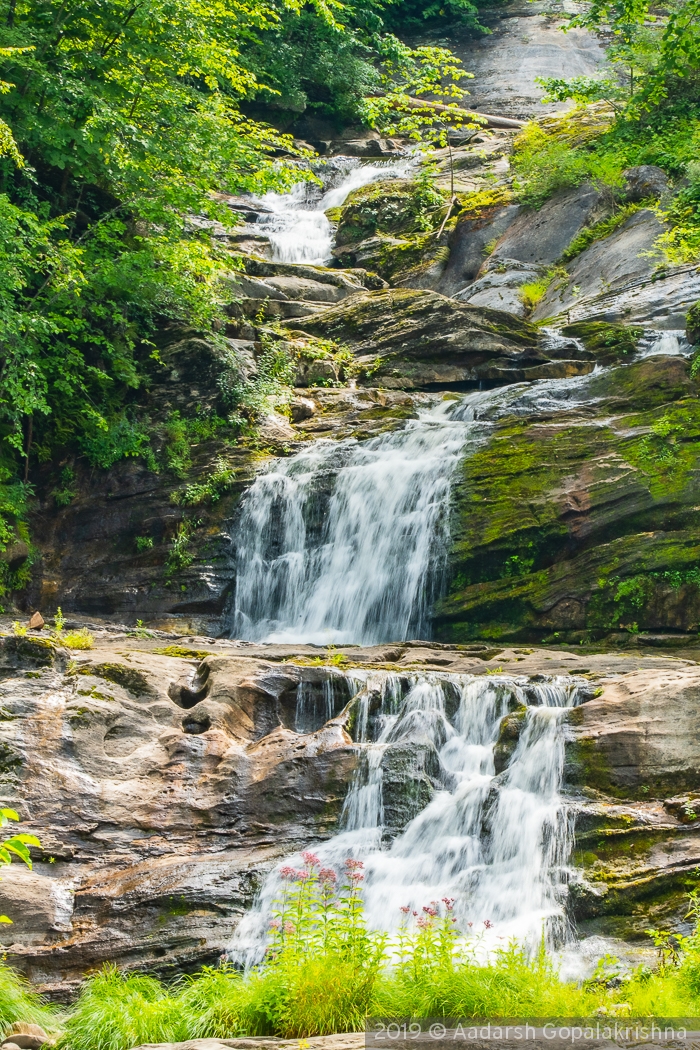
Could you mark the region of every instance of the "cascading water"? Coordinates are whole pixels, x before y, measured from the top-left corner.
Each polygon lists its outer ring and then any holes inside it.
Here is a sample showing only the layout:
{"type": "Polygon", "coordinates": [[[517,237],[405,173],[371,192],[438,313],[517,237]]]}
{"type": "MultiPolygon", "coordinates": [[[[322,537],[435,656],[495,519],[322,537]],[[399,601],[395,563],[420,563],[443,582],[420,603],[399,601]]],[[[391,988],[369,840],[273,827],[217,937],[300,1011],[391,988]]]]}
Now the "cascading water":
{"type": "MultiPolygon", "coordinates": [[[[383,672],[354,672],[356,724],[361,758],[340,819],[344,830],[316,850],[323,865],[340,867],[348,855],[364,860],[365,868],[364,899],[369,926],[389,930],[399,925],[402,905],[417,909],[445,896],[455,898],[455,916],[464,932],[469,924],[488,932],[484,940],[515,937],[536,946],[544,932],[551,946],[563,942],[568,929],[564,911],[571,835],[566,807],[560,793],[564,753],[564,717],[585,695],[587,682],[566,676],[534,682],[524,678],[457,675],[435,673],[401,677],[383,672]],[[404,764],[407,751],[412,755],[414,778],[430,770],[434,797],[389,844],[392,829],[385,827],[386,778],[395,779],[397,758],[404,764]],[[520,737],[505,767],[497,776],[494,752],[505,717],[520,722],[520,737]]],[[[280,877],[276,870],[268,877],[255,907],[242,919],[231,946],[232,957],[250,964],[264,952],[270,908],[280,892],[280,877]]]]}
{"type": "Polygon", "coordinates": [[[245,497],[236,530],[236,590],[231,626],[231,636],[252,641],[369,644],[429,636],[431,608],[440,591],[441,574],[449,544],[449,504],[453,475],[461,460],[488,438],[489,422],[508,414],[524,414],[533,410],[568,408],[587,402],[586,376],[562,380],[546,380],[489,391],[473,391],[459,401],[442,402],[402,429],[367,441],[320,441],[292,458],[277,460],[258,476],[245,497]]]}
{"type": "Polygon", "coordinates": [[[341,206],[350,192],[379,179],[390,178],[405,178],[415,163],[413,159],[369,164],[345,157],[338,157],[324,165],[320,173],[323,186],[310,182],[297,183],[289,194],[269,193],[257,199],[265,210],[259,217],[257,225],[270,241],[273,260],[286,263],[301,263],[322,265],[330,261],[333,242],[333,228],[325,213],[329,209],[341,206]]]}
{"type": "Polygon", "coordinates": [[[238,527],[237,580],[233,636],[252,640],[367,644],[425,634],[441,561],[447,549],[447,517],[451,477],[470,435],[466,423],[449,418],[449,404],[438,407],[403,429],[362,443],[321,441],[291,459],[279,461],[257,478],[246,498],[238,527]]]}

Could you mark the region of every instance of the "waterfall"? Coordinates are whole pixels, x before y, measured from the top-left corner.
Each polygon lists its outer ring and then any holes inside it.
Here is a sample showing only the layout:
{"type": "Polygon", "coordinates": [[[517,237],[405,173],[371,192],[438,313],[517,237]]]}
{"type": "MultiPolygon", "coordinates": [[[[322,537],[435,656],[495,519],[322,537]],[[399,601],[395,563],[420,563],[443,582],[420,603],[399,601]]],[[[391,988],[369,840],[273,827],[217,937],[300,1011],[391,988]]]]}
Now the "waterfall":
{"type": "Polygon", "coordinates": [[[406,178],[415,163],[414,159],[368,164],[348,157],[338,157],[323,165],[320,175],[321,185],[317,182],[298,182],[288,194],[269,193],[256,199],[265,210],[258,218],[257,225],[270,240],[273,260],[285,263],[325,264],[330,260],[333,243],[333,227],[325,213],[329,209],[341,206],[350,192],[374,181],[391,178],[406,178]]]}
{"type": "Polygon", "coordinates": [[[649,330],[644,333],[639,345],[639,357],[664,356],[681,356],[689,354],[692,348],[688,342],[684,330],[667,330],[663,331],[649,330]]]}
{"type": "Polygon", "coordinates": [[[451,420],[449,402],[408,423],[406,428],[366,441],[319,441],[292,458],[277,461],[258,477],[247,494],[237,528],[237,580],[232,632],[238,638],[276,642],[356,643],[363,644],[425,636],[448,544],[448,511],[452,476],[470,436],[470,426],[462,420],[451,420]]]}
{"type": "Polygon", "coordinates": [[[459,401],[444,401],[401,429],[364,442],[319,440],[293,457],[276,460],[258,476],[244,498],[233,534],[236,545],[236,589],[228,627],[233,637],[254,641],[329,644],[370,644],[430,636],[430,611],[440,591],[449,543],[449,511],[452,482],[460,461],[489,438],[489,422],[510,414],[567,408],[590,401],[587,388],[590,375],[568,379],[546,380],[488,391],[473,391],[459,401]]]}
{"type": "MultiPolygon", "coordinates": [[[[479,676],[434,673],[398,676],[379,671],[354,671],[356,713],[368,708],[368,696],[377,714],[361,723],[366,742],[357,744],[361,756],[343,808],[340,833],[314,849],[324,865],[340,868],[347,856],[361,858],[365,865],[364,899],[369,927],[391,931],[399,926],[402,905],[417,909],[445,896],[455,898],[454,912],[461,930],[482,930],[486,946],[513,937],[536,947],[543,933],[551,947],[565,940],[569,928],[564,914],[572,827],[560,792],[564,755],[564,720],[566,711],[584,699],[586,681],[565,676],[534,681],[505,675],[479,676]],[[404,828],[385,828],[386,779],[396,775],[397,757],[404,761],[409,748],[416,776],[431,768],[432,797],[404,828]],[[495,750],[504,717],[518,721],[519,737],[501,772],[496,774],[495,750]]],[[[268,876],[255,907],[242,919],[229,950],[234,958],[251,963],[264,951],[269,911],[281,888],[276,869],[268,876]]]]}

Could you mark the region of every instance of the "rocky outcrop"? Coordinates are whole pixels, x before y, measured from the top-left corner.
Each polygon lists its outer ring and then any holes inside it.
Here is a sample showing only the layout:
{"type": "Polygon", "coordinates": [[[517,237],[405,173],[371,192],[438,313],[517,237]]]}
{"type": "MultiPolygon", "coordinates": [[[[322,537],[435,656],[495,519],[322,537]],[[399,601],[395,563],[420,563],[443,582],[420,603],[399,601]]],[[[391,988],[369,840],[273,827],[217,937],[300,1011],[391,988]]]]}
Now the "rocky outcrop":
{"type": "Polygon", "coordinates": [[[577,849],[574,859],[580,870],[571,890],[571,906],[582,933],[606,932],[626,939],[641,939],[650,925],[681,928],[685,917],[687,893],[697,886],[700,857],[700,773],[698,758],[700,678],[696,667],[680,667],[646,673],[634,672],[605,684],[600,695],[569,714],[570,741],[567,747],[567,780],[588,796],[577,803],[577,849]]]}
{"type": "Polygon", "coordinates": [[[391,389],[460,388],[486,380],[494,384],[549,377],[583,374],[591,370],[594,363],[592,355],[586,360],[576,360],[577,348],[572,346],[572,357],[552,358],[540,333],[535,327],[499,311],[465,306],[436,293],[405,289],[394,289],[385,291],[361,293],[305,322],[305,331],[351,345],[358,364],[369,379],[391,389]]]}
{"type": "MultiPolygon", "coordinates": [[[[696,753],[698,670],[693,662],[658,656],[514,648],[416,643],[360,649],[347,646],[326,655],[315,647],[273,646],[101,630],[93,650],[70,653],[48,637],[0,637],[0,776],[27,829],[40,836],[44,848],[31,871],[13,864],[0,881],[0,908],[15,921],[4,929],[8,959],[56,998],[69,997],[86,971],[106,961],[168,975],[217,961],[272,863],[333,835],[360,752],[352,740],[357,727],[355,689],[344,671],[375,666],[393,670],[405,691],[420,672],[489,673],[586,675],[592,683],[587,702],[568,716],[567,787],[576,806],[581,871],[571,898],[583,922],[600,921],[609,930],[629,913],[640,879],[647,878],[647,899],[665,895],[665,916],[678,917],[687,880],[700,860],[693,798],[700,788],[696,753]],[[614,866],[608,855],[613,833],[626,844],[614,866]]],[[[444,775],[434,750],[417,729],[415,741],[388,746],[382,760],[385,831],[388,842],[427,804],[444,775]]],[[[505,716],[497,759],[502,767],[517,742],[521,712],[505,716]]],[[[636,929],[647,913],[640,907],[626,925],[636,929]]],[[[379,708],[370,694],[367,707],[371,720],[379,708]]]]}
{"type": "Polygon", "coordinates": [[[526,391],[519,412],[517,398],[510,401],[512,414],[500,419],[497,401],[491,425],[484,408],[484,426],[489,428],[489,440],[465,460],[456,489],[452,527],[453,549],[447,597],[440,603],[435,629],[439,638],[459,640],[476,637],[538,639],[562,636],[576,641],[611,634],[630,637],[697,631],[700,620],[700,553],[697,510],[699,407],[696,379],[691,378],[689,362],[681,357],[650,357],[594,376],[579,391],[579,406],[542,405],[533,416],[526,391]]]}

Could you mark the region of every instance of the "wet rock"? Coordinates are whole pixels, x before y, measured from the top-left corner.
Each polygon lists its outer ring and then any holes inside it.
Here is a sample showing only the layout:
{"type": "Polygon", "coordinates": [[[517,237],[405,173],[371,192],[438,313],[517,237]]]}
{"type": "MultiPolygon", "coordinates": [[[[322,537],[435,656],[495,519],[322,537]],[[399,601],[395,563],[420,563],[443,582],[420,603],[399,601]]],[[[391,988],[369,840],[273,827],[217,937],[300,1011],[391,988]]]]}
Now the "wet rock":
{"type": "Polygon", "coordinates": [[[157,641],[137,638],[138,648],[102,648],[79,656],[81,674],[47,671],[33,678],[20,673],[0,681],[4,719],[0,725],[0,758],[11,742],[20,759],[12,774],[31,820],[22,826],[40,836],[46,852],[36,856],[33,872],[14,864],[0,883],[0,910],[14,919],[9,959],[45,987],[69,991],[87,970],[110,960],[122,966],[170,971],[173,966],[190,968],[218,960],[244,907],[249,906],[264,871],[277,857],[332,834],[358,757],[341,718],[330,719],[323,698],[329,679],[341,679],[333,709],[339,717],[348,700],[347,680],[334,668],[296,666],[214,653],[199,666],[190,687],[192,702],[186,710],[168,695],[169,684],[184,681],[194,668],[186,657],[156,654],[157,641]],[[306,676],[320,703],[313,728],[293,729],[299,687],[306,676]],[[135,672],[148,681],[149,692],[138,695],[113,679],[128,681],[135,672]],[[107,680],[96,673],[106,667],[124,670],[107,680]]]}
{"type": "Polygon", "coordinates": [[[380,292],[362,293],[304,322],[305,331],[350,344],[359,362],[371,375],[373,383],[380,381],[385,387],[403,389],[461,386],[487,379],[499,384],[530,378],[584,373],[592,368],[592,362],[555,362],[547,355],[541,333],[533,326],[506,313],[461,304],[432,292],[394,289],[380,292]]]}
{"type": "Polygon", "coordinates": [[[294,423],[298,423],[304,420],[312,418],[318,410],[318,407],[314,401],[309,398],[297,396],[290,403],[291,418],[294,423]]]}
{"type": "Polygon", "coordinates": [[[666,173],[656,165],[642,165],[625,170],[623,176],[625,183],[624,191],[626,199],[630,202],[640,202],[651,198],[658,199],[669,189],[669,182],[666,173]]]}
{"type": "Polygon", "coordinates": [[[696,380],[691,378],[689,362],[681,357],[652,357],[597,373],[579,387],[581,404],[551,403],[526,390],[508,402],[510,416],[494,421],[488,444],[469,455],[453,488],[452,549],[446,594],[437,608],[436,637],[459,642],[485,637],[541,640],[554,631],[564,640],[601,637],[611,632],[635,645],[667,624],[687,643],[700,621],[700,590],[694,582],[699,553],[696,532],[698,526],[696,429],[700,424],[695,412],[696,380]],[[667,443],[659,447],[658,457],[669,456],[667,468],[647,459],[648,427],[665,412],[676,412],[685,420],[685,437],[676,454],[667,443]],[[629,420],[622,429],[610,417],[629,420]]]}
{"type": "Polygon", "coordinates": [[[670,788],[699,791],[700,787],[700,762],[696,742],[700,737],[700,671],[695,668],[684,668],[675,673],[630,674],[621,682],[607,684],[601,696],[576,709],[571,715],[572,735],[568,758],[571,783],[583,783],[612,795],[627,797],[663,796],[670,788]]]}
{"type": "Polygon", "coordinates": [[[295,431],[287,418],[275,412],[271,412],[262,418],[258,426],[258,432],[262,440],[270,442],[274,444],[283,444],[287,442],[296,440],[297,436],[295,431]]]}
{"type": "Polygon", "coordinates": [[[517,746],[525,721],[527,713],[527,707],[523,705],[503,718],[500,726],[498,739],[494,749],[494,765],[496,774],[503,772],[508,766],[517,746]]]}

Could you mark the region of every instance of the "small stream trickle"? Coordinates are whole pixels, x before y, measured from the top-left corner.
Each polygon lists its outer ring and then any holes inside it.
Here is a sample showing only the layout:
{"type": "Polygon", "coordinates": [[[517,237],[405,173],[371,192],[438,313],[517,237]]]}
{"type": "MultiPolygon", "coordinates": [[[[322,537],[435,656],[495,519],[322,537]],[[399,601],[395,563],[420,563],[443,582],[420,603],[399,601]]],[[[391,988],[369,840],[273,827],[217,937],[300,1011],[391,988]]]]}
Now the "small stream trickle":
{"type": "MultiPolygon", "coordinates": [[[[485,947],[515,938],[535,946],[543,935],[552,948],[565,942],[570,933],[565,911],[572,823],[560,792],[564,757],[564,719],[567,711],[586,697],[587,682],[567,676],[535,681],[503,675],[491,677],[434,673],[401,676],[379,671],[355,671],[354,675],[359,762],[341,814],[341,832],[315,850],[323,864],[340,868],[349,855],[363,860],[365,867],[364,898],[369,927],[391,931],[399,925],[402,906],[419,908],[443,897],[455,898],[455,915],[463,933],[470,928],[483,932],[485,947]],[[388,827],[387,806],[394,811],[401,782],[410,796],[416,779],[424,785],[432,782],[431,796],[404,828],[388,827]],[[494,751],[504,717],[520,719],[520,736],[503,770],[497,776],[494,751]]],[[[242,919],[230,948],[232,958],[251,964],[264,952],[271,906],[281,890],[277,869],[268,876],[255,907],[242,919]]]]}

